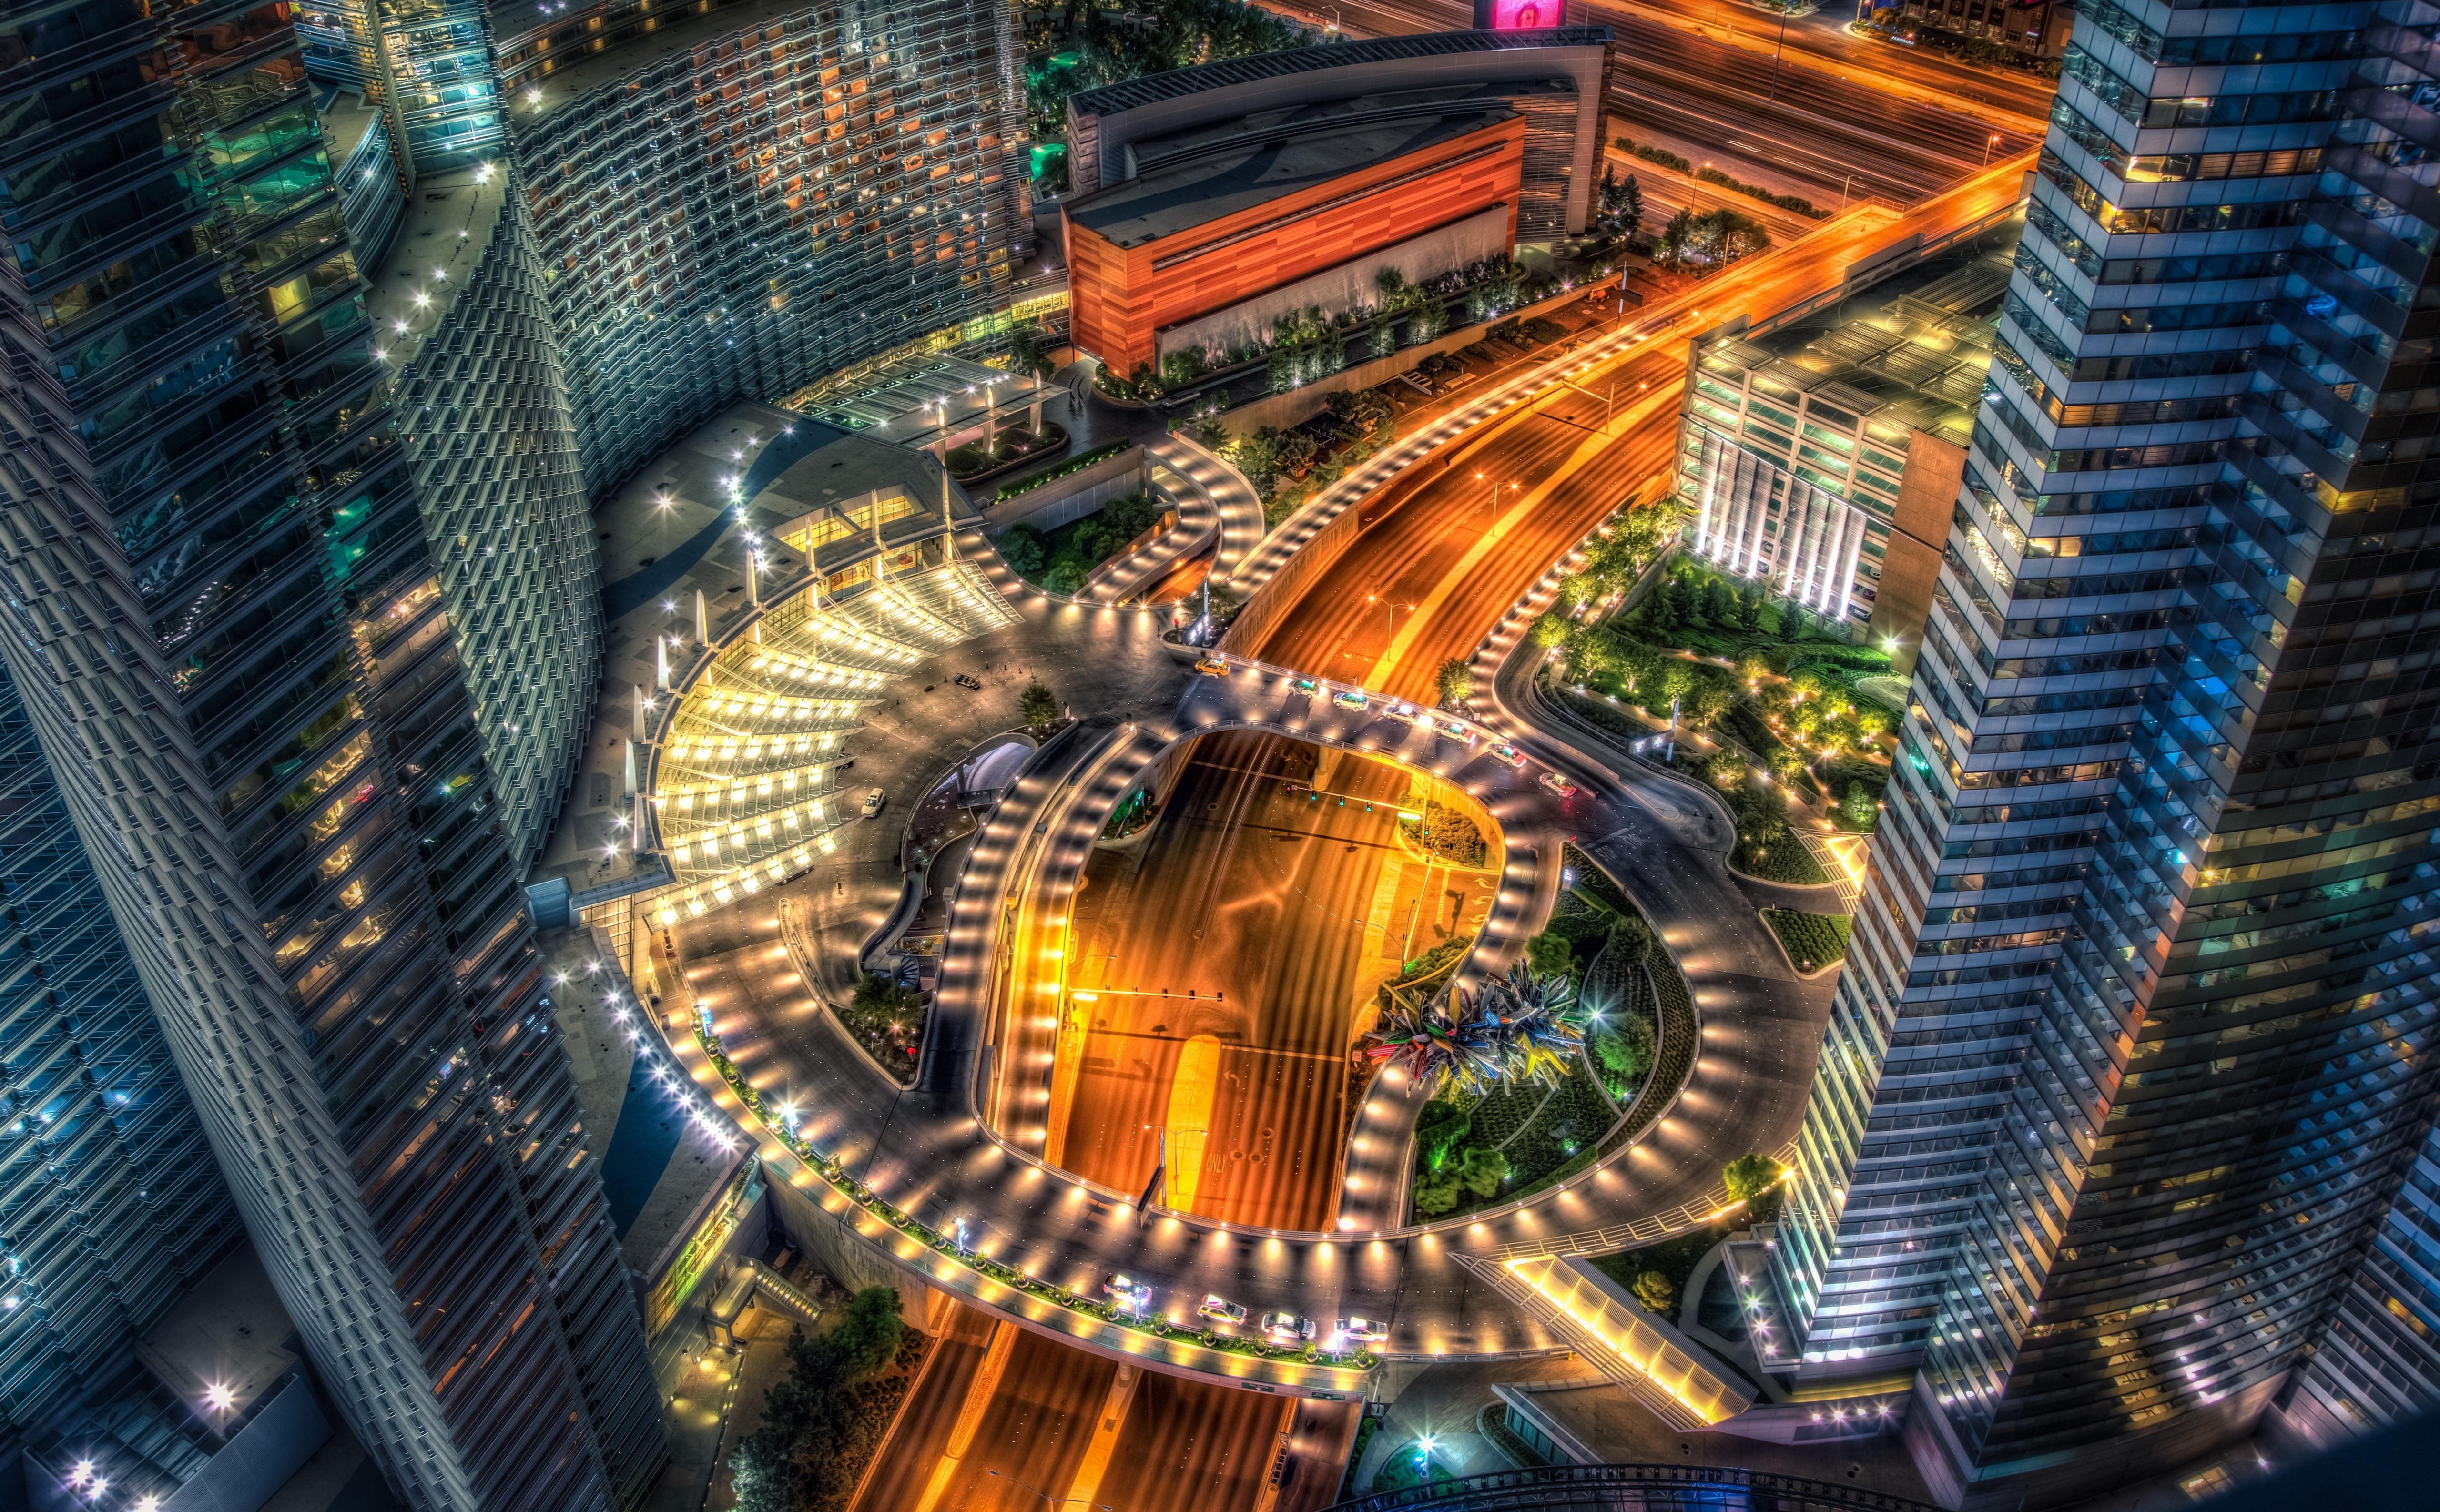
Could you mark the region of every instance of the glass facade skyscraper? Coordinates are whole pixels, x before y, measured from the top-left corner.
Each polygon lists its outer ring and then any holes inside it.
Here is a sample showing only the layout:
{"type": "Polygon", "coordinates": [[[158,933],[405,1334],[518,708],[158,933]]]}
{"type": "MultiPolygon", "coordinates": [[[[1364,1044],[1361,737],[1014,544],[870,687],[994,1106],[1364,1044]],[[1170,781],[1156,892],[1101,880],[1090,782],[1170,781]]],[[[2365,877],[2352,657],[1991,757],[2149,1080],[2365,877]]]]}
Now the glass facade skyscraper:
{"type": "MultiPolygon", "coordinates": [[[[21,6],[0,27],[0,204],[11,243],[0,270],[0,325],[11,351],[0,383],[0,655],[232,1196],[317,1369],[396,1491],[419,1508],[609,1508],[639,1498],[664,1456],[656,1390],[551,1016],[444,585],[421,515],[390,377],[375,357],[364,288],[286,7],[203,3],[167,12],[127,0],[21,6]]],[[[99,1012],[77,1044],[100,1092],[138,1089],[142,1054],[99,1012]]],[[[58,1098],[69,1153],[105,1136],[66,1079],[27,1083],[58,1098]]]]}
{"type": "Polygon", "coordinates": [[[2440,546],[2435,247],[2435,8],[2421,4],[2254,6],[2085,0],[2040,161],[1862,905],[1801,1143],[1799,1180],[1774,1253],[1811,1378],[1917,1382],[1909,1435],[1934,1488],[1963,1505],[2043,1506],[2206,1451],[2293,1400],[2425,1139],[2432,1077],[2432,923],[2440,882],[2440,680],[2431,547],[2440,546]]]}
{"type": "Polygon", "coordinates": [[[172,1059],[12,685],[0,673],[0,891],[9,945],[0,972],[0,1066],[6,1066],[0,1132],[0,1418],[20,1429],[126,1356],[131,1341],[219,1258],[238,1233],[238,1218],[172,1059]]]}
{"type": "Polygon", "coordinates": [[[525,63],[509,97],[516,168],[537,232],[586,480],[596,495],[739,398],[775,401],[800,385],[887,349],[935,338],[951,345],[1008,298],[1032,243],[1012,14],[993,0],[850,0],[834,4],[726,8],[653,22],[651,59],[579,52],[525,63]]]}

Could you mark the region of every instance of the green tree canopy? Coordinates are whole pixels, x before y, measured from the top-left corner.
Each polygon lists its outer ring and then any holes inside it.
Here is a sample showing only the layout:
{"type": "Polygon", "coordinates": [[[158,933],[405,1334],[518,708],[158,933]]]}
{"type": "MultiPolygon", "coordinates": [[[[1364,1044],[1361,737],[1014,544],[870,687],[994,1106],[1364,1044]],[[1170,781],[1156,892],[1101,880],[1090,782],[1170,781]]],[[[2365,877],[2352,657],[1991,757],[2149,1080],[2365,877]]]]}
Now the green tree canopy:
{"type": "Polygon", "coordinates": [[[1730,1161],[1723,1171],[1724,1185],[1731,1200],[1750,1200],[1768,1191],[1778,1183],[1786,1169],[1776,1161],[1760,1153],[1749,1153],[1730,1161]]]}

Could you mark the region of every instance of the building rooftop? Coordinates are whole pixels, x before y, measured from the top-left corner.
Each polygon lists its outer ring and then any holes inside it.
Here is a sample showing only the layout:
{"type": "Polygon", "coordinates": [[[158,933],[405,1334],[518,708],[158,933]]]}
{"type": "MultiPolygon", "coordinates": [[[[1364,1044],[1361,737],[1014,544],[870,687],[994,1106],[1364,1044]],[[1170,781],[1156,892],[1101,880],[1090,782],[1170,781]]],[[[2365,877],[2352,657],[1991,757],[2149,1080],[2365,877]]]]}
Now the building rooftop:
{"type": "Polygon", "coordinates": [[[333,172],[344,166],[383,115],[380,108],[368,102],[361,93],[335,90],[318,83],[314,90],[317,111],[333,172]]]}
{"type": "Polygon", "coordinates": [[[1168,71],[1076,94],[1069,102],[1071,116],[1110,115],[1227,86],[1355,64],[1430,57],[1570,46],[1606,47],[1612,36],[1608,27],[1570,27],[1534,31],[1453,31],[1351,42],[1264,54],[1168,71]]]}
{"type": "Polygon", "coordinates": [[[136,1343],[135,1353],[155,1377],[186,1402],[203,1402],[209,1387],[226,1388],[233,1411],[241,1413],[299,1359],[297,1333],[251,1243],[240,1243],[136,1343]]]}
{"type": "MultiPolygon", "coordinates": [[[[1234,117],[1171,136],[1129,145],[1139,174],[1068,203],[1068,218],[1119,246],[1134,247],[1334,182],[1351,172],[1459,139],[1516,115],[1504,99],[1518,87],[1485,84],[1372,94],[1234,117]]],[[[1572,83],[1563,79],[1541,86],[1572,94],[1572,83]]]]}
{"type": "Polygon", "coordinates": [[[414,361],[425,337],[439,327],[481,260],[506,203],[509,173],[497,164],[419,177],[387,255],[367,279],[368,306],[375,323],[376,346],[394,370],[414,361]]]}
{"type": "Polygon", "coordinates": [[[2009,278],[2008,255],[1994,251],[1963,262],[1937,259],[1875,288],[1870,297],[1840,302],[1824,318],[1797,322],[1757,338],[1725,334],[1705,344],[1696,357],[1701,369],[1718,377],[1801,391],[1859,415],[1907,426],[1964,445],[1991,364],[1999,307],[2009,278]]]}

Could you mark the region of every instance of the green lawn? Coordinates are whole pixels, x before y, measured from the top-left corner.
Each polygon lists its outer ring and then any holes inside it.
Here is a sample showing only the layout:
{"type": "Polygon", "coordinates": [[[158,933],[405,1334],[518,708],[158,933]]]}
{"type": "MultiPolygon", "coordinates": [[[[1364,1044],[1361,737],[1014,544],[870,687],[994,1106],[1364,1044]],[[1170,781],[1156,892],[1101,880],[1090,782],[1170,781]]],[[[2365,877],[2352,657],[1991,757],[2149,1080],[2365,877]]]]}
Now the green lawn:
{"type": "Polygon", "coordinates": [[[1759,912],[1801,969],[1815,970],[1844,959],[1852,927],[1852,919],[1841,916],[1766,908],[1759,912]]]}

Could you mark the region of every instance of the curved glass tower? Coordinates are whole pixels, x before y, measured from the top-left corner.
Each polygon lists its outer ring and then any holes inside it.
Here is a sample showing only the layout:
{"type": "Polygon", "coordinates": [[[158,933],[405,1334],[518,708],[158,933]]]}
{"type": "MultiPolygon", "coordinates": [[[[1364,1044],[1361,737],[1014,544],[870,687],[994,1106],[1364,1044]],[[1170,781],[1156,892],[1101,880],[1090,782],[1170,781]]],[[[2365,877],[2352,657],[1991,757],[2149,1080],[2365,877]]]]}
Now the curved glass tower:
{"type": "Polygon", "coordinates": [[[2429,546],[2440,499],[2434,373],[2435,9],[2427,5],[2260,6],[2086,0],[2040,163],[1858,923],[1804,1130],[1799,1189],[1775,1251],[1810,1378],[1915,1381],[1914,1449],[1949,1503],[2037,1507],[2163,1469],[2252,1430],[2268,1407],[2288,1405],[2425,1134],[2433,1071],[2432,925],[2440,896],[2440,686],[2429,546]]]}

